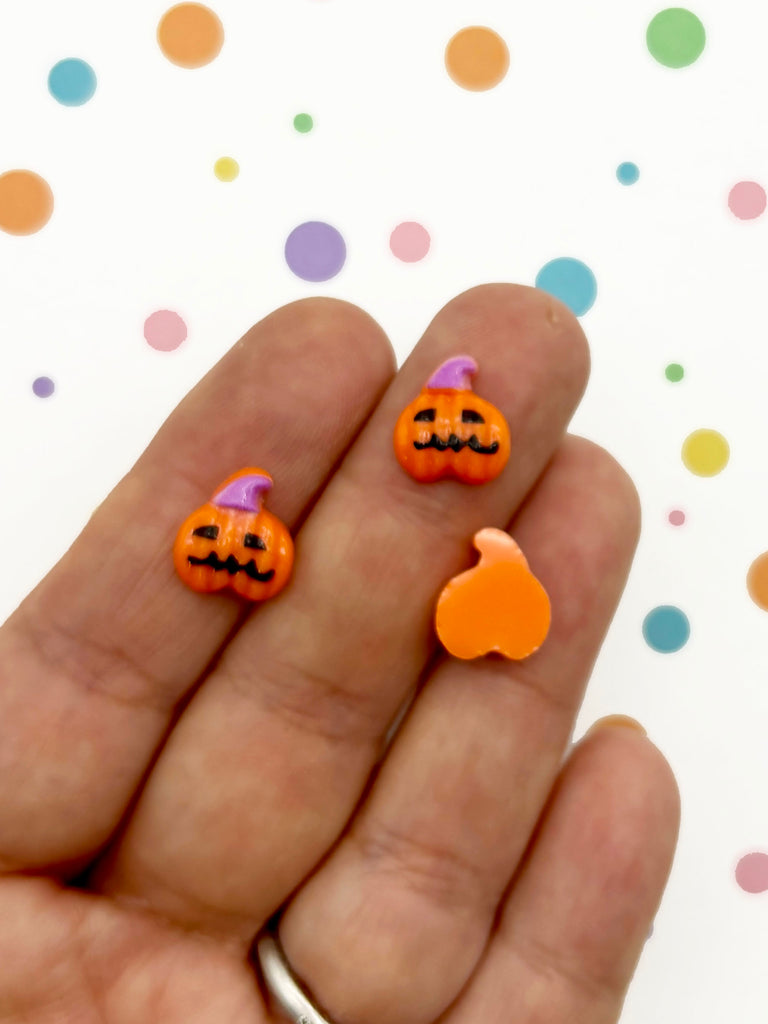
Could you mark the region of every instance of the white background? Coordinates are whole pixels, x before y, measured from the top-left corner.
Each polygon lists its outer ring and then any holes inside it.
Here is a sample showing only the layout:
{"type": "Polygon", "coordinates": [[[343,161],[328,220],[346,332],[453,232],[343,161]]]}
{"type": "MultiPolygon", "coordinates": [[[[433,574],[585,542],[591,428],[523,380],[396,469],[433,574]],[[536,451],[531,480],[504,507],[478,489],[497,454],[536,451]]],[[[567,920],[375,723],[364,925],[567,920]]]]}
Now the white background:
{"type": "Polygon", "coordinates": [[[540,266],[556,256],[575,256],[590,265],[598,281],[598,301],[581,320],[593,347],[592,383],[572,426],[610,449],[634,476],[643,503],[644,531],[631,580],[591,682],[576,735],[599,715],[619,711],[638,716],[673,765],[684,797],[681,841],[670,884],[625,1007],[624,1024],[766,1022],[768,896],[742,893],[732,875],[739,856],[767,848],[768,616],[749,600],[744,580],[751,560],[768,548],[766,278],[766,219],[739,222],[726,207],[729,188],[745,177],[768,184],[766,7],[755,0],[697,0],[693,8],[707,28],[707,48],[694,66],[674,72],[655,63],[645,47],[645,27],[660,7],[633,0],[428,1],[424,0],[210,0],[227,33],[219,59],[193,72],[168,63],[156,44],[155,27],[169,4],[137,0],[37,0],[6,10],[0,41],[0,169],[31,168],[48,180],[57,199],[54,215],[42,232],[25,238],[0,234],[1,283],[0,466],[4,533],[0,617],[5,617],[63,553],[110,488],[126,472],[178,400],[253,323],[283,303],[318,292],[354,301],[379,320],[404,358],[443,302],[474,284],[498,279],[532,284],[540,266]],[[461,90],[444,72],[444,45],[468,24],[487,24],[506,38],[511,69],[499,88],[481,94],[461,90]],[[349,259],[339,277],[318,286],[301,281],[286,268],[282,247],[293,226],[312,219],[329,221],[345,236],[349,259]],[[47,93],[47,72],[64,56],[86,59],[98,76],[97,94],[82,108],[64,108],[47,93]],[[693,477],[679,459],[682,440],[699,426],[720,430],[731,444],[730,464],[712,480],[693,477]],[[647,611],[659,604],[677,604],[691,619],[691,640],[678,654],[660,656],[645,645],[640,628],[647,611]],[[142,340],[144,319],[164,307],[178,311],[189,325],[189,339],[174,353],[156,353],[142,340]],[[389,234],[403,220],[419,220],[432,234],[432,252],[419,264],[402,264],[388,250],[389,234]],[[237,159],[241,176],[225,185],[211,171],[220,155],[237,159]],[[42,373],[56,380],[56,394],[46,401],[33,396],[30,382],[42,373]],[[619,186],[614,169],[626,159],[641,167],[637,185],[619,186]],[[316,120],[310,135],[296,134],[291,120],[305,110],[316,120]],[[685,380],[671,385],[663,376],[669,361],[685,366],[685,380]],[[676,530],[665,518],[672,507],[686,510],[687,523],[676,530]]]}

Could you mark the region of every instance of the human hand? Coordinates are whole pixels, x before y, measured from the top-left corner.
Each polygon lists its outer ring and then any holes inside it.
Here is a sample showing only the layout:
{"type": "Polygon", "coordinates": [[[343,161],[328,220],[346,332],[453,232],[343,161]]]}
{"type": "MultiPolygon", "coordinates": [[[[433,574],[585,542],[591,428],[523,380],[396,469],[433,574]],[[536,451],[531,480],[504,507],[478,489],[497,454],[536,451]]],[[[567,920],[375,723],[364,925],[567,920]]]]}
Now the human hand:
{"type": "Polygon", "coordinates": [[[288,900],[279,932],[288,960],[335,1024],[582,1024],[614,1024],[671,868],[679,817],[678,790],[666,760],[639,730],[603,726],[567,750],[586,681],[624,585],[640,527],[635,488],[610,455],[564,432],[586,384],[589,358],[580,325],[559,302],[533,289],[488,284],[461,294],[439,312],[399,374],[383,331],[360,309],[331,299],[309,299],[283,307],[252,328],[179,406],[133,469],[94,514],[79,540],[0,630],[0,1020],[4,1024],[260,1024],[273,1019],[262,998],[248,949],[261,925],[288,900]],[[178,526],[227,475],[244,465],[263,466],[275,480],[268,507],[293,529],[297,543],[293,579],[280,595],[243,613],[232,596],[193,594],[175,576],[170,553],[178,526]],[[472,561],[471,535],[484,526],[508,527],[552,599],[552,628],[542,649],[526,661],[436,659],[432,614],[442,584],[472,561]],[[490,485],[418,484],[403,472],[391,451],[394,420],[440,362],[461,351],[478,359],[478,391],[503,411],[512,430],[512,456],[503,474],[490,485]],[[405,699],[416,696],[389,749],[384,740],[405,699]]]}

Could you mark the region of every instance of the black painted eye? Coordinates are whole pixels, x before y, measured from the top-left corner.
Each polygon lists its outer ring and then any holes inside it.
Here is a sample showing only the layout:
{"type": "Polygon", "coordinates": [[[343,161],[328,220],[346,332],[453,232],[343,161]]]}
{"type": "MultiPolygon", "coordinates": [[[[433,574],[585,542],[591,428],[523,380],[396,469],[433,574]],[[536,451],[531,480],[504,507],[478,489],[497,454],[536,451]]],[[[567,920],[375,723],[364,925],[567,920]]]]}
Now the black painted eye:
{"type": "Polygon", "coordinates": [[[193,532],[193,535],[213,540],[216,539],[219,533],[219,527],[214,525],[197,527],[193,532]]]}
{"type": "Polygon", "coordinates": [[[244,546],[249,547],[266,550],[266,545],[262,538],[257,535],[250,533],[246,533],[244,539],[244,546]]]}
{"type": "Polygon", "coordinates": [[[433,407],[419,411],[414,418],[414,422],[433,422],[435,419],[436,411],[433,407]]]}
{"type": "Polygon", "coordinates": [[[462,422],[467,423],[485,423],[485,421],[481,414],[473,410],[466,409],[462,411],[462,422]]]}

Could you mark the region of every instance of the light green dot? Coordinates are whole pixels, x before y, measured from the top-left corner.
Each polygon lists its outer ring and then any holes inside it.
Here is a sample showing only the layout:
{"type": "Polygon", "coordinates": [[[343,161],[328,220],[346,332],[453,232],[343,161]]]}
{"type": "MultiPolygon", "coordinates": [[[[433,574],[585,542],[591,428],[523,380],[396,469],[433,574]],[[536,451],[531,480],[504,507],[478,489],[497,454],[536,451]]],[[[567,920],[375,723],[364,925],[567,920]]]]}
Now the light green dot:
{"type": "Polygon", "coordinates": [[[699,18],[689,10],[682,8],[670,8],[661,11],[651,21],[647,30],[646,39],[648,48],[652,56],[662,65],[672,68],[679,68],[687,66],[695,62],[704,50],[706,39],[705,29],[699,18]]]}
{"type": "Polygon", "coordinates": [[[293,121],[294,127],[299,133],[306,133],[312,130],[314,122],[312,117],[308,114],[304,113],[300,113],[295,116],[293,121]]]}
{"type": "Polygon", "coordinates": [[[671,382],[678,382],[684,378],[684,369],[680,364],[672,363],[666,367],[665,372],[666,378],[671,382]]]}

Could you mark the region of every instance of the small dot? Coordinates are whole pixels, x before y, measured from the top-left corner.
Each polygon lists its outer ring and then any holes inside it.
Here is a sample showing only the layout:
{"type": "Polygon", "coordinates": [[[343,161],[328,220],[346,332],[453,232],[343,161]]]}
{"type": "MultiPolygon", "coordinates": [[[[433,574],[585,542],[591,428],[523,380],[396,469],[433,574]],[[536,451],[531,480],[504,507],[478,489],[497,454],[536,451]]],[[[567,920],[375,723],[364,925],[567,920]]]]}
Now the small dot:
{"type": "Polygon", "coordinates": [[[656,607],[647,614],[644,620],[642,628],[643,635],[648,645],[654,650],[661,653],[672,653],[681,649],[688,641],[690,634],[690,627],[688,617],[677,607],[664,605],[656,607]]]}
{"type": "Polygon", "coordinates": [[[61,104],[67,106],[77,106],[85,104],[94,95],[96,88],[96,76],[92,67],[86,62],[77,58],[68,58],[58,62],[51,70],[48,77],[48,88],[51,95],[61,104]]]}
{"type": "Polygon", "coordinates": [[[761,852],[752,852],[742,857],[737,864],[735,871],[736,882],[741,889],[749,893],[760,893],[768,891],[768,854],[761,852]]]}
{"type": "Polygon", "coordinates": [[[38,397],[43,398],[48,398],[54,393],[55,387],[53,380],[46,376],[42,376],[35,379],[32,386],[33,393],[38,397]]]}
{"type": "Polygon", "coordinates": [[[149,345],[155,350],[167,352],[177,349],[187,337],[187,325],[178,313],[168,310],[159,310],[150,315],[144,323],[144,336],[149,345]]]}
{"type": "Polygon", "coordinates": [[[552,294],[570,308],[575,315],[580,316],[587,312],[595,302],[597,291],[596,279],[590,268],[580,260],[569,257],[560,257],[550,261],[538,272],[535,283],[536,287],[552,294]]]}
{"type": "Polygon", "coordinates": [[[327,223],[316,221],[310,221],[299,225],[291,232],[286,241],[284,253],[287,264],[293,273],[304,280],[314,282],[326,281],[336,276],[345,264],[347,252],[344,239],[338,230],[327,223]]]}
{"type": "Polygon", "coordinates": [[[237,161],[230,157],[221,157],[216,162],[214,166],[214,173],[219,180],[226,182],[230,182],[234,180],[238,177],[240,169],[237,161]]]}
{"type": "Polygon", "coordinates": [[[160,20],[157,31],[157,40],[162,52],[169,61],[184,68],[198,68],[208,64],[216,58],[222,49],[224,38],[223,26],[217,15],[210,9],[202,4],[190,2],[177,4],[169,9],[160,20]]]}
{"type": "Polygon", "coordinates": [[[676,527],[681,526],[685,523],[686,519],[685,513],[682,510],[676,509],[669,512],[668,520],[671,525],[676,527]]]}
{"type": "Polygon", "coordinates": [[[688,66],[696,61],[704,50],[706,39],[705,29],[699,18],[689,10],[682,8],[670,8],[661,11],[653,18],[647,28],[646,41],[649,52],[661,64],[670,68],[680,68],[688,66]]]}
{"type": "Polygon", "coordinates": [[[671,363],[665,367],[665,375],[668,381],[676,383],[682,380],[684,376],[684,369],[681,364],[671,363]]]}
{"type": "Polygon", "coordinates": [[[495,87],[503,80],[509,67],[510,59],[507,45],[500,35],[490,28],[479,26],[470,26],[459,31],[448,42],[445,53],[445,65],[449,75],[460,86],[471,91],[484,91],[495,87]]]}
{"type": "Polygon", "coordinates": [[[698,476],[709,477],[719,474],[726,466],[729,460],[730,452],[729,444],[723,435],[712,429],[702,428],[691,433],[684,441],[681,454],[684,465],[693,473],[698,476]]]}
{"type": "Polygon", "coordinates": [[[616,168],[616,177],[621,184],[626,186],[634,184],[638,181],[640,174],[638,166],[632,162],[623,162],[616,168]]]}
{"type": "Polygon", "coordinates": [[[744,220],[755,219],[763,214],[766,208],[767,199],[765,189],[755,181],[741,181],[734,185],[729,193],[728,200],[729,209],[738,218],[744,220]]]}
{"type": "Polygon", "coordinates": [[[390,247],[393,254],[403,262],[418,262],[426,256],[430,249],[431,239],[426,229],[420,223],[408,221],[400,224],[392,231],[390,238],[390,247]]]}
{"type": "Polygon", "coordinates": [[[296,131],[302,133],[307,133],[311,131],[314,125],[313,119],[308,113],[301,113],[294,116],[293,124],[296,131]]]}
{"type": "Polygon", "coordinates": [[[0,229],[14,235],[27,235],[35,233],[47,224],[53,212],[54,204],[54,197],[49,185],[44,179],[32,171],[17,168],[0,175],[0,229]]]}
{"type": "Polygon", "coordinates": [[[762,609],[768,612],[768,552],[764,552],[753,561],[748,571],[747,578],[747,587],[750,598],[762,609]]]}

